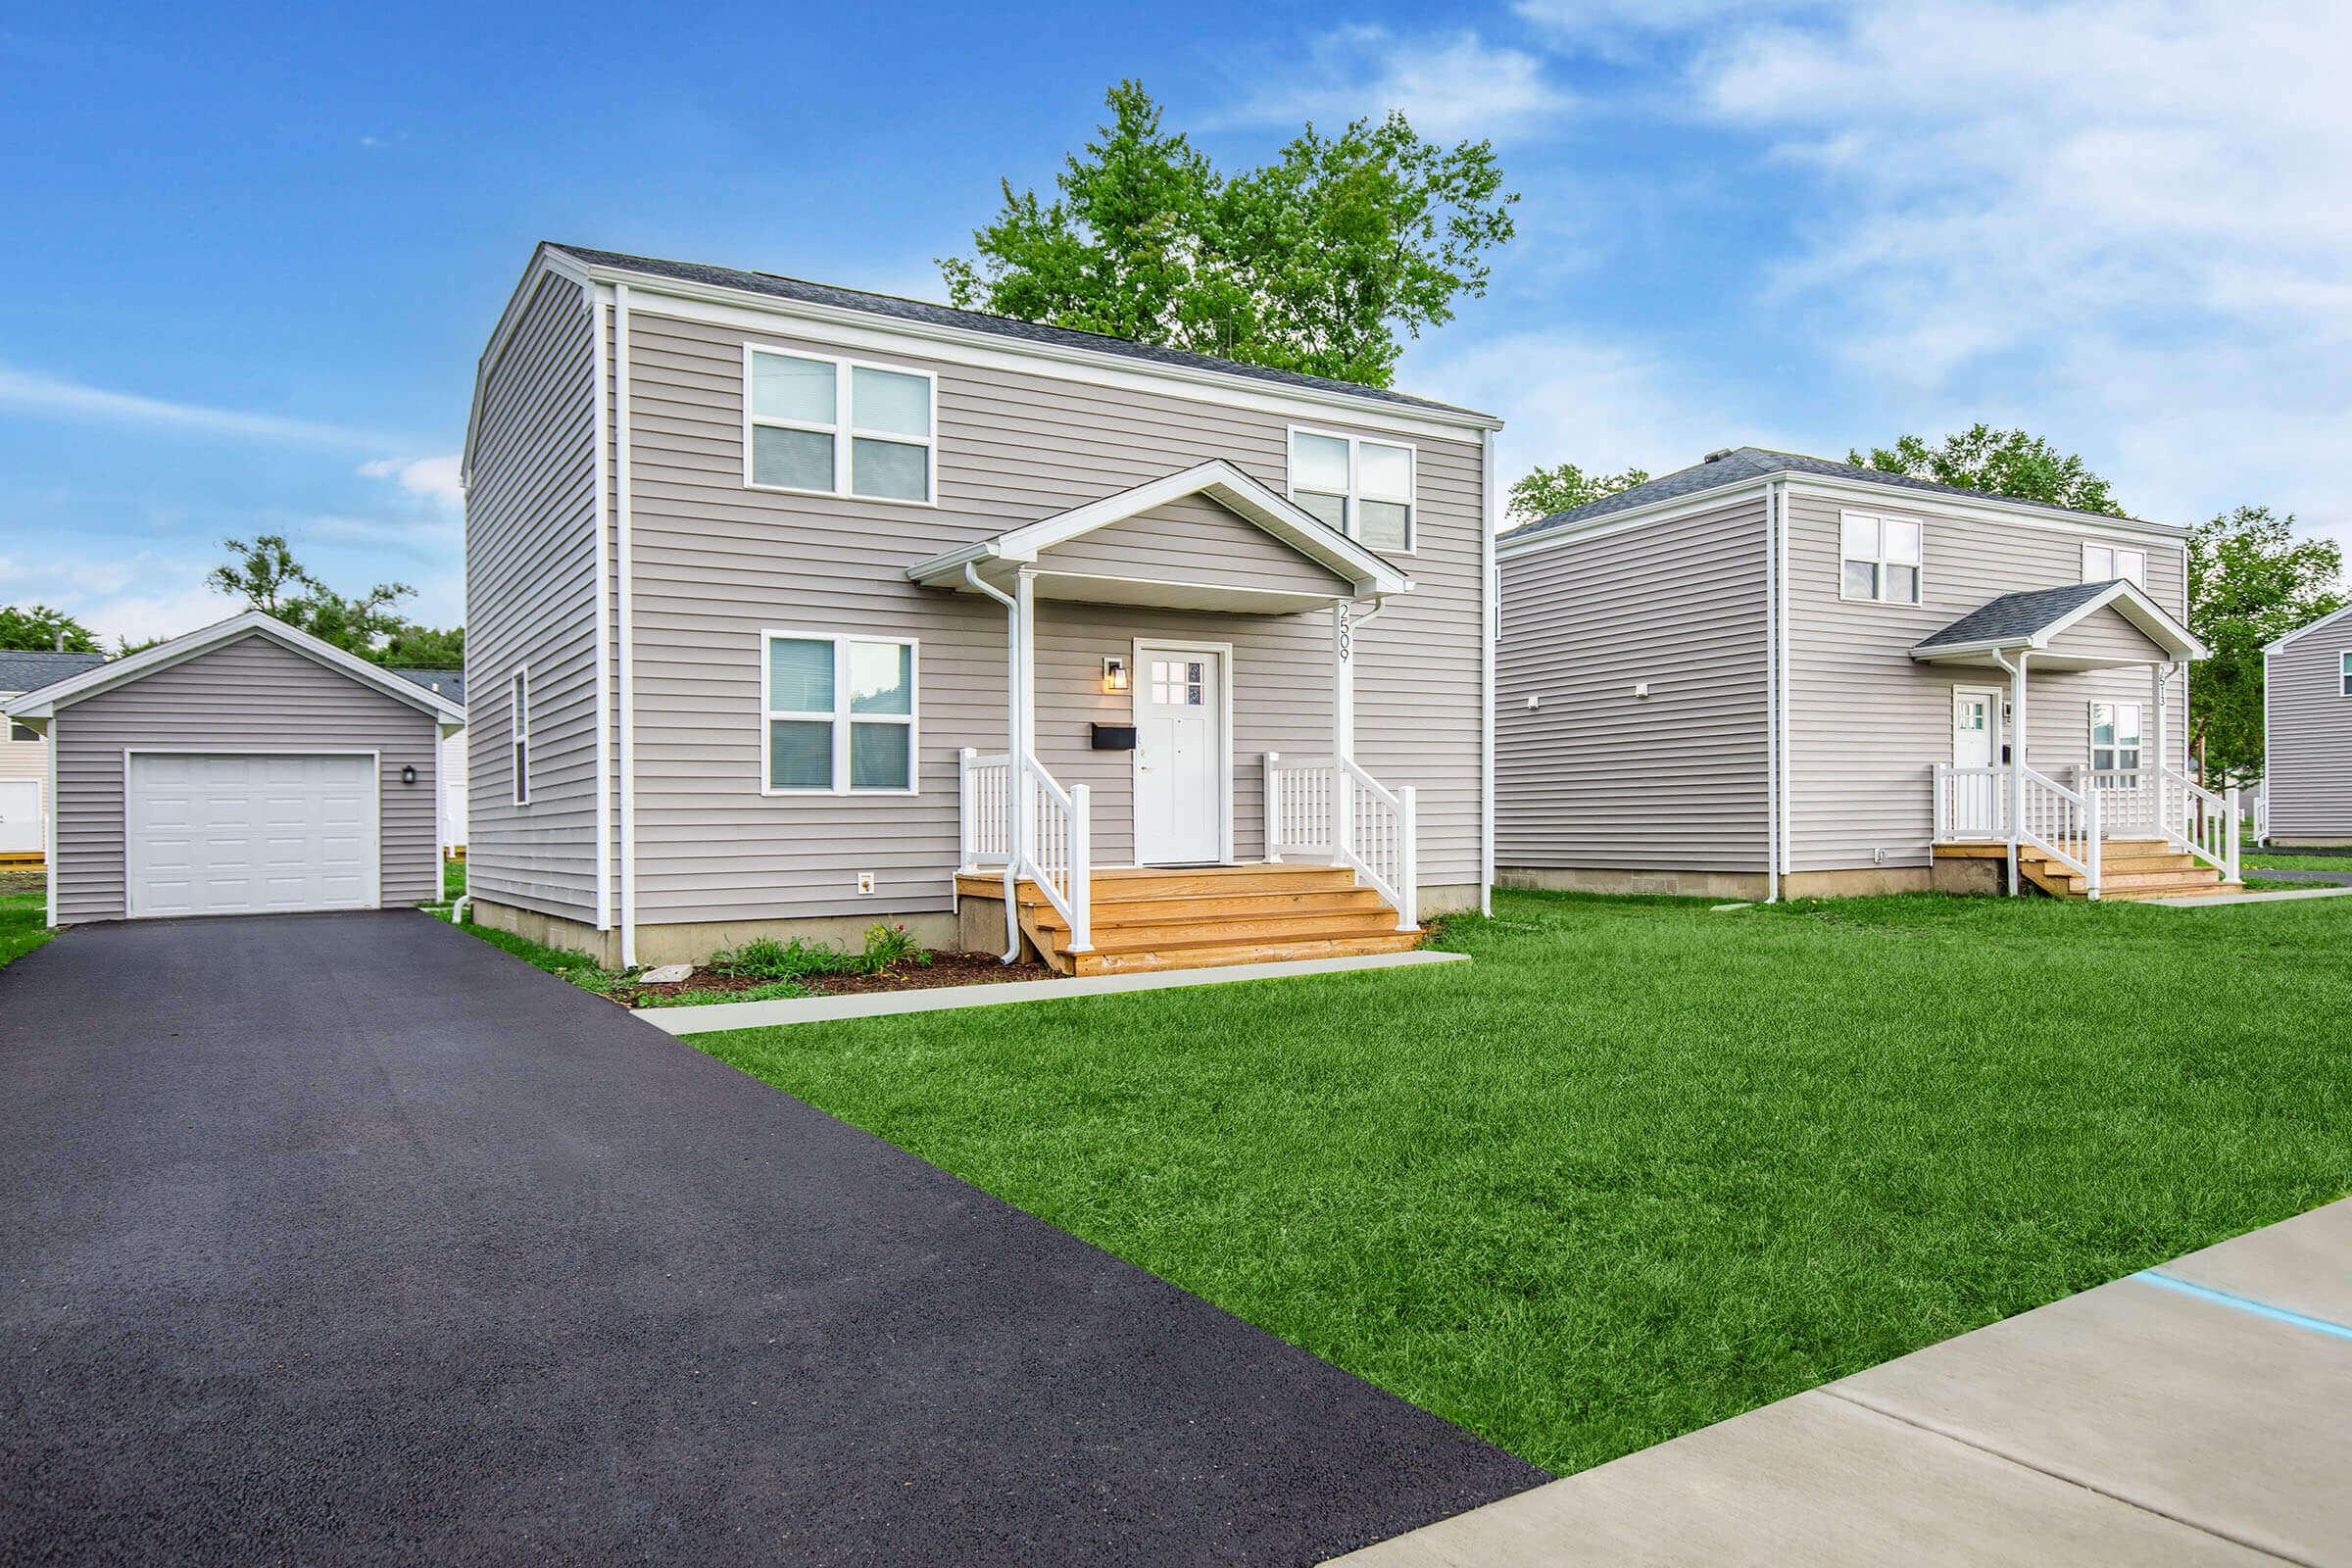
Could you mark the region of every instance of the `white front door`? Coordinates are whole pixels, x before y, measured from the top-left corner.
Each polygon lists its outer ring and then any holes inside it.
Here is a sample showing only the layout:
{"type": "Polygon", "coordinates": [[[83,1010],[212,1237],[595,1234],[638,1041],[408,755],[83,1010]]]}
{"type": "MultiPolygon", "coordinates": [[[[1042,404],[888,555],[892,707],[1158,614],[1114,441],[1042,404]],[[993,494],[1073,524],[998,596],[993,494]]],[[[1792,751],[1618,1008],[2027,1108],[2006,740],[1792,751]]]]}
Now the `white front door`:
{"type": "Polygon", "coordinates": [[[280,912],[376,907],[378,902],[379,864],[376,760],[369,755],[318,755],[133,753],[128,760],[125,804],[127,915],[133,918],[200,914],[280,912]]]}
{"type": "Polygon", "coordinates": [[[1224,652],[1215,649],[1143,643],[1138,649],[1134,698],[1138,745],[1135,761],[1135,858],[1140,865],[1212,863],[1223,858],[1226,812],[1224,652]]]}
{"type": "MultiPolygon", "coordinates": [[[[1955,688],[1952,694],[1952,765],[1957,769],[1987,769],[1999,765],[2002,700],[1997,688],[1955,688]]],[[[1981,774],[1955,778],[1952,828],[1962,834],[1986,835],[2000,831],[2001,781],[1996,775],[1981,774]]]]}

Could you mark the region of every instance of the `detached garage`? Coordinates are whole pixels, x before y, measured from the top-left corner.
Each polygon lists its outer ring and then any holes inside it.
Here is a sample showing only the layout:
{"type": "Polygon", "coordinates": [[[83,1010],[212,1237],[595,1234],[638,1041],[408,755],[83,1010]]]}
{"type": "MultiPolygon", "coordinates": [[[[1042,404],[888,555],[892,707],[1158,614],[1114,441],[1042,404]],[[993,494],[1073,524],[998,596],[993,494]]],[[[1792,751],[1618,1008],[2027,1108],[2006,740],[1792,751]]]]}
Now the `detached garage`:
{"type": "Polygon", "coordinates": [[[463,710],[431,690],[255,612],[28,693],[14,705],[12,719],[47,732],[51,761],[50,902],[52,923],[197,915],[363,909],[421,903],[438,896],[441,857],[437,776],[441,741],[464,725],[463,710]]]}

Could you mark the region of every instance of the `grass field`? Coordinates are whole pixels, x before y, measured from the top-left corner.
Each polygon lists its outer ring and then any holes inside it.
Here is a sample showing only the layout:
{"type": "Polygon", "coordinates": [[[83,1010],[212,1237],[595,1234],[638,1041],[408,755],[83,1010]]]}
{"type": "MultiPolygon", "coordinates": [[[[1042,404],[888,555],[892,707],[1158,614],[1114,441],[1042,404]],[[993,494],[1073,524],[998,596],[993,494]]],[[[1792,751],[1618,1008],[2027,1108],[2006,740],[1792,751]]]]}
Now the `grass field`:
{"type": "Polygon", "coordinates": [[[44,924],[46,896],[44,888],[34,891],[0,891],[0,965],[4,965],[49,940],[56,933],[44,924]]]}
{"type": "Polygon", "coordinates": [[[711,1053],[1548,1468],[1574,1471],[2311,1206],[2352,1190],[2352,1087],[2341,1040],[2352,992],[2352,900],[2202,909],[1919,897],[1714,911],[1693,902],[1504,895],[1493,920],[1457,920],[1442,940],[1476,964],[1124,996],[699,1037],[711,1053]]]}

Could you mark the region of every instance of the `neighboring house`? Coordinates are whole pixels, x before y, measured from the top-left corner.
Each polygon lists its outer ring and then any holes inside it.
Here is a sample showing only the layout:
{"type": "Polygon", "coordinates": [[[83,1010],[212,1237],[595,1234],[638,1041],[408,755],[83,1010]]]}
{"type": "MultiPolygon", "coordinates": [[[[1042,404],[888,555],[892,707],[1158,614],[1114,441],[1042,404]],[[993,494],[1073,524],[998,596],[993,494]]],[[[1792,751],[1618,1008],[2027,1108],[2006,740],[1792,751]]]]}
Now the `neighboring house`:
{"type": "Polygon", "coordinates": [[[2265,647],[2265,831],[2271,842],[2291,845],[2352,845],[2352,607],[2345,607],[2265,647]]]}
{"type": "MultiPolygon", "coordinates": [[[[440,838],[445,857],[462,854],[466,850],[469,788],[467,732],[461,729],[442,742],[440,838]]],[[[463,710],[465,700],[463,670],[395,668],[393,672],[427,687],[463,710]]]]}
{"type": "Polygon", "coordinates": [[[1760,898],[1983,885],[2020,850],[2026,877],[2059,892],[2191,889],[2234,872],[2219,814],[2224,803],[2185,779],[2187,664],[2205,652],[2185,628],[2185,530],[1996,497],[1820,460],[1745,447],[1504,534],[1498,544],[1502,628],[1496,680],[1498,879],[1516,885],[1760,898]],[[2101,840],[2129,840],[2130,855],[2108,855],[2101,840]]]}
{"type": "Polygon", "coordinates": [[[462,710],[423,687],[255,611],[51,683],[19,699],[12,715],[49,741],[54,799],[47,858],[51,923],[200,914],[284,912],[391,906],[436,899],[440,890],[435,809],[439,741],[464,722],[462,710]]]}
{"type": "Polygon", "coordinates": [[[38,860],[46,842],[48,745],[39,732],[11,717],[16,701],[25,693],[106,662],[103,654],[39,651],[0,651],[0,862],[38,860]]]}
{"type": "Polygon", "coordinates": [[[1142,967],[1279,936],[1296,952],[1369,951],[1405,942],[1421,914],[1481,904],[1486,884],[1488,611],[1494,418],[1385,391],[782,277],[541,245],[483,354],[466,450],[468,708],[485,742],[473,748],[469,880],[477,918],[624,961],[689,958],[759,933],[850,941],[884,920],[939,945],[1004,946],[1009,860],[1028,940],[1065,967],[1142,967]]]}

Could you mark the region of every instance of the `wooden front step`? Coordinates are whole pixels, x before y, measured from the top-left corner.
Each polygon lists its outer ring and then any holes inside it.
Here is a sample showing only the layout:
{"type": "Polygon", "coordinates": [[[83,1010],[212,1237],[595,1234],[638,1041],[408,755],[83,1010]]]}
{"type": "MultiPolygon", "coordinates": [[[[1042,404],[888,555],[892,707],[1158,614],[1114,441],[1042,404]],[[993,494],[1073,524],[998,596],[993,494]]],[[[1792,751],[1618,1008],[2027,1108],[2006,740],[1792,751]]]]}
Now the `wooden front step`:
{"type": "MultiPolygon", "coordinates": [[[[1025,878],[1015,890],[1022,930],[1048,962],[1064,973],[1108,973],[1405,951],[1418,944],[1421,932],[1396,930],[1395,909],[1370,889],[1356,886],[1352,871],[1322,865],[1250,864],[1212,867],[1105,869],[1095,872],[1090,951],[1070,953],[1068,924],[1035,884],[1025,878]]],[[[958,874],[957,891],[965,898],[1003,900],[1002,874],[958,874]]]]}

